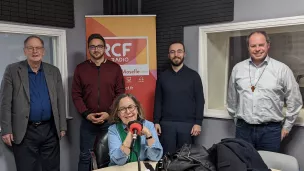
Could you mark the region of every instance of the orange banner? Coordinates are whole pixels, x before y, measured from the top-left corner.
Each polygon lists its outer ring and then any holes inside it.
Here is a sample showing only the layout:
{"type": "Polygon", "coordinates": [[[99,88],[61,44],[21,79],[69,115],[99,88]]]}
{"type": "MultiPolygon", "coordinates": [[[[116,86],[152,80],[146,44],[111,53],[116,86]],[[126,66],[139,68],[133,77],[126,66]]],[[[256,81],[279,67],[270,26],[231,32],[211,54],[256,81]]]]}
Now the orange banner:
{"type": "MultiPolygon", "coordinates": [[[[157,69],[156,64],[156,16],[86,16],[86,39],[93,33],[99,33],[106,39],[106,46],[105,57],[117,63],[121,66],[125,80],[126,92],[134,95],[142,103],[145,113],[146,119],[152,121],[153,119],[154,95],[157,75],[156,73],[157,69]]],[[[89,56],[88,51],[86,56],[89,56]]]]}

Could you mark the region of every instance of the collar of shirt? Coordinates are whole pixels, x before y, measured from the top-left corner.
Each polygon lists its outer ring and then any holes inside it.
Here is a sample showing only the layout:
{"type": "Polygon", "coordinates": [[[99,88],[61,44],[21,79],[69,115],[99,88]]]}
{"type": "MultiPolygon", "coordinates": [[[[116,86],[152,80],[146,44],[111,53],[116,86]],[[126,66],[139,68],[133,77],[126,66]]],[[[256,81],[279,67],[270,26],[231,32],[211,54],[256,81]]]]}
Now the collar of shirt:
{"type": "Polygon", "coordinates": [[[271,58],[267,55],[263,62],[259,65],[257,66],[253,63],[251,56],[248,61],[249,61],[249,64],[251,64],[255,66],[255,67],[260,67],[264,65],[264,64],[268,64],[268,63],[270,59],[271,58]]]}
{"type": "MultiPolygon", "coordinates": [[[[28,63],[28,72],[30,73],[34,73],[32,69],[28,63]]],[[[38,70],[39,72],[43,71],[43,67],[41,62],[39,69],[38,70]]]]}
{"type": "MultiPolygon", "coordinates": [[[[91,66],[96,67],[96,64],[90,59],[87,60],[91,66]]],[[[100,63],[103,64],[107,63],[108,60],[105,58],[103,59],[105,60],[100,63]]]]}
{"type": "Polygon", "coordinates": [[[123,128],[127,133],[128,131],[128,129],[126,125],[124,124],[122,124],[123,128]]]}
{"type": "Polygon", "coordinates": [[[184,63],[182,67],[179,71],[175,72],[172,67],[173,66],[170,67],[172,72],[176,74],[179,73],[183,72],[187,67],[184,63]]]}
{"type": "Polygon", "coordinates": [[[127,128],[128,127],[124,124],[122,124],[124,129],[126,130],[127,128]]]}

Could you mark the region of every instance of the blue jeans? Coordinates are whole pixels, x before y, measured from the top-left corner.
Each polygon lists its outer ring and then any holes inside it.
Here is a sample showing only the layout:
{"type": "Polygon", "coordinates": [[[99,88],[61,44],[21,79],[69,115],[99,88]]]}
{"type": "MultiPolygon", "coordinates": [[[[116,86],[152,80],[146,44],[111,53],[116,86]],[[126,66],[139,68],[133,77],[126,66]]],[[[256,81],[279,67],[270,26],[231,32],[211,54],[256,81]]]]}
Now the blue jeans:
{"type": "Polygon", "coordinates": [[[258,150],[270,151],[275,152],[279,152],[280,148],[281,138],[281,131],[282,127],[280,122],[272,122],[260,124],[249,124],[244,121],[245,120],[239,119],[238,118],[236,125],[236,138],[239,138],[244,140],[250,143],[258,150]]]}
{"type": "Polygon", "coordinates": [[[108,131],[108,128],[110,124],[108,122],[104,122],[106,123],[100,125],[94,124],[87,120],[83,119],[82,120],[80,128],[80,151],[78,167],[78,171],[91,171],[91,157],[90,150],[92,150],[95,142],[96,136],[102,131],[108,131]]]}

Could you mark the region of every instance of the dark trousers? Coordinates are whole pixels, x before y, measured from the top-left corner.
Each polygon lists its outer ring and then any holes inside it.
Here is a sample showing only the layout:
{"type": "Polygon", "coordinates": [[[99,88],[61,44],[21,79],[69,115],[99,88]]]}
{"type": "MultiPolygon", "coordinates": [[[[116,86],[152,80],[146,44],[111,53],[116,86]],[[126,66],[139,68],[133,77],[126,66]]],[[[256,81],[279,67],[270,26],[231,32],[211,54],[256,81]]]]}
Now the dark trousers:
{"type": "Polygon", "coordinates": [[[80,128],[80,151],[78,167],[78,171],[90,171],[91,169],[91,157],[90,150],[92,150],[93,149],[96,137],[101,131],[108,131],[108,128],[110,124],[108,122],[104,122],[106,123],[100,125],[94,124],[87,120],[83,119],[82,120],[80,128]]]}
{"type": "Polygon", "coordinates": [[[168,152],[172,154],[182,147],[185,143],[189,144],[193,144],[193,138],[191,135],[191,131],[194,124],[193,123],[177,122],[166,121],[162,121],[160,122],[161,130],[161,135],[160,140],[163,147],[163,154],[165,154],[168,152]]]}
{"type": "Polygon", "coordinates": [[[238,119],[236,126],[236,138],[239,138],[244,140],[250,143],[258,150],[270,151],[275,152],[279,152],[280,148],[281,138],[281,130],[282,128],[281,123],[277,122],[272,122],[261,124],[254,125],[246,123],[243,119],[238,119]]]}
{"type": "Polygon", "coordinates": [[[17,171],[40,171],[42,167],[42,171],[60,171],[60,146],[58,137],[55,125],[53,120],[49,121],[49,122],[36,126],[29,124],[23,141],[19,144],[13,144],[13,151],[17,168],[17,171]]]}

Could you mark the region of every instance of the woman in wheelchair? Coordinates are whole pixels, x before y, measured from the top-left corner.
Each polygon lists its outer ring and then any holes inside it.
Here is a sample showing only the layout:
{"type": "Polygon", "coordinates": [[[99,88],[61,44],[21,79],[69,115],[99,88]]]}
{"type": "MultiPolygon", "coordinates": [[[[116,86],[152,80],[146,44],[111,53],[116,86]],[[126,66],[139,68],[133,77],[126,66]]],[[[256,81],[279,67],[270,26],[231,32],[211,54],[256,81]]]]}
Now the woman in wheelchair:
{"type": "Polygon", "coordinates": [[[148,160],[152,161],[156,161],[160,160],[163,154],[163,149],[161,145],[153,123],[147,120],[144,120],[144,113],[140,103],[138,101],[133,95],[129,94],[122,94],[116,98],[113,104],[113,109],[111,115],[110,121],[115,124],[111,125],[108,130],[108,141],[110,160],[110,165],[123,165],[129,162],[133,162],[137,161],[137,154],[140,161],[148,160]],[[132,140],[132,134],[128,127],[128,123],[132,121],[139,121],[142,125],[142,129],[140,134],[132,146],[131,148],[132,140]],[[132,147],[133,147],[132,154],[131,151],[132,147]],[[133,152],[135,150],[136,154],[133,152]]]}

